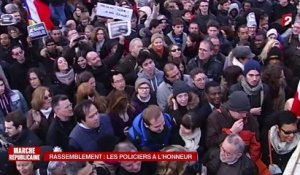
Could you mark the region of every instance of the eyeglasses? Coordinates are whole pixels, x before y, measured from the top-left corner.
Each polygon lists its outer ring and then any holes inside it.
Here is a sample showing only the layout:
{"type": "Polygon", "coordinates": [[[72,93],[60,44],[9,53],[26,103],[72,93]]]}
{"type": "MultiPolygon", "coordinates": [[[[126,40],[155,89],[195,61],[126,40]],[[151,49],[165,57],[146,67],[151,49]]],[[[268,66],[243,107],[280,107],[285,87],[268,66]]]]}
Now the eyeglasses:
{"type": "Polygon", "coordinates": [[[52,98],[52,96],[50,95],[46,96],[44,96],[44,100],[49,100],[47,99],[52,98]]]}
{"type": "Polygon", "coordinates": [[[285,135],[289,135],[298,133],[298,130],[292,131],[286,131],[281,128],[280,129],[285,135]]]}
{"type": "Polygon", "coordinates": [[[175,48],[177,49],[172,49],[171,52],[176,52],[176,51],[180,52],[182,50],[179,48],[175,48]]]}

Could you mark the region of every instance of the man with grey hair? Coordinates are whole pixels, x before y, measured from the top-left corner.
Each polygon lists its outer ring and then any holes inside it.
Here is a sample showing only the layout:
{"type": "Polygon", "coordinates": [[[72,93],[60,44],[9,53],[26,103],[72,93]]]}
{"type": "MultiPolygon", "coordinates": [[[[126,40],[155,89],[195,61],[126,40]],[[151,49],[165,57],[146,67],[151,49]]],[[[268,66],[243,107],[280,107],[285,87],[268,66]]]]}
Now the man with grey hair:
{"type": "Polygon", "coordinates": [[[235,134],[232,134],[227,136],[223,142],[221,143],[219,148],[213,148],[209,153],[208,159],[204,161],[206,166],[207,166],[208,174],[222,174],[226,171],[226,174],[237,175],[246,175],[244,174],[258,175],[258,171],[257,168],[254,163],[249,156],[245,154],[245,144],[243,140],[239,135],[235,134]]]}
{"type": "Polygon", "coordinates": [[[140,51],[143,47],[143,44],[141,39],[139,38],[133,38],[129,44],[129,54],[125,57],[120,60],[118,65],[116,69],[123,74],[127,84],[132,85],[134,85],[135,81],[137,78],[137,73],[139,72],[139,68],[136,60],[138,56],[140,51]]]}

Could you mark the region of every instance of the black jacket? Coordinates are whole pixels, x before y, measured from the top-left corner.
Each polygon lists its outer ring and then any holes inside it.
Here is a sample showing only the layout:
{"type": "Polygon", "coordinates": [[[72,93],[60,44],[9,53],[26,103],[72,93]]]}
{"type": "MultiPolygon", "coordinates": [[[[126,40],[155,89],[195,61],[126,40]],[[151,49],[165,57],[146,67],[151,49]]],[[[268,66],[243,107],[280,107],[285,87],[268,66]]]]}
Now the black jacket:
{"type": "MultiPolygon", "coordinates": [[[[268,85],[267,85],[263,83],[263,96],[264,94],[262,105],[261,104],[261,93],[257,93],[256,95],[248,95],[248,97],[250,101],[251,108],[255,108],[260,107],[262,108],[262,111],[260,116],[256,116],[258,121],[260,125],[260,128],[265,126],[266,124],[267,116],[273,112],[272,106],[273,108],[272,101],[270,91],[268,85]]],[[[240,81],[239,83],[232,85],[230,89],[230,93],[234,92],[235,91],[244,91],[243,86],[242,88],[240,81]]]]}
{"type": "Polygon", "coordinates": [[[48,130],[47,137],[46,139],[47,145],[56,146],[57,146],[61,147],[63,151],[69,150],[68,149],[68,147],[69,135],[76,124],[76,121],[72,119],[69,121],[62,121],[57,117],[56,117],[51,124],[48,130]]]}
{"type": "Polygon", "coordinates": [[[210,81],[214,81],[219,82],[221,81],[222,69],[223,69],[222,64],[221,62],[216,59],[214,58],[216,57],[212,57],[207,61],[209,62],[204,63],[200,60],[198,56],[189,61],[187,65],[187,71],[189,72],[193,69],[199,67],[197,68],[202,68],[205,72],[205,73],[210,81]]]}
{"type": "Polygon", "coordinates": [[[13,138],[8,138],[7,140],[15,146],[38,146],[42,145],[42,142],[34,132],[26,128],[17,136],[13,138]]]}

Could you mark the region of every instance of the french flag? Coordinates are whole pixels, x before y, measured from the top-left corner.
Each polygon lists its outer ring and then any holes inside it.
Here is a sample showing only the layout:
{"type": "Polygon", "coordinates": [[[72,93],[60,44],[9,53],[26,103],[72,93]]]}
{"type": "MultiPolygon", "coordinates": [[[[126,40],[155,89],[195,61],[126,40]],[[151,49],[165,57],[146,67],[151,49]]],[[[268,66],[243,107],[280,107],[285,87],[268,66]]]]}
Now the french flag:
{"type": "Polygon", "coordinates": [[[300,116],[300,80],[297,87],[297,90],[295,94],[293,103],[291,108],[291,112],[292,112],[298,116],[300,116]]]}
{"type": "Polygon", "coordinates": [[[46,26],[47,29],[50,30],[53,28],[53,24],[51,20],[51,12],[49,6],[42,1],[40,0],[23,0],[24,6],[26,7],[28,15],[27,17],[28,21],[34,21],[35,23],[44,22],[46,26]]]}

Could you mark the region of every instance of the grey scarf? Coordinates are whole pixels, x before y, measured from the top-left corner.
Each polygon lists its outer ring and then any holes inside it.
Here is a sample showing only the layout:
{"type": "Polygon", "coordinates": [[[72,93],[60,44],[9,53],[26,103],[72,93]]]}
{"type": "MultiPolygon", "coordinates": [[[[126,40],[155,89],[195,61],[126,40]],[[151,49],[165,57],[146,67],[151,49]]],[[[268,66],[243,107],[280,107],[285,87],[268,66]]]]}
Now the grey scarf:
{"type": "Polygon", "coordinates": [[[241,86],[243,87],[244,92],[248,95],[255,95],[259,94],[262,89],[263,89],[263,85],[260,79],[259,84],[254,87],[250,87],[248,83],[246,82],[245,78],[242,78],[241,82],[241,86]]]}
{"type": "Polygon", "coordinates": [[[277,154],[286,154],[292,151],[297,145],[300,139],[300,135],[298,132],[295,136],[293,142],[289,143],[285,142],[281,142],[279,136],[278,137],[277,125],[275,125],[271,127],[269,132],[270,136],[270,141],[273,148],[277,154]]]}
{"type": "Polygon", "coordinates": [[[65,73],[57,72],[55,74],[57,78],[60,82],[64,84],[69,85],[73,82],[75,78],[75,74],[73,69],[70,69],[69,72],[65,73]]]}

